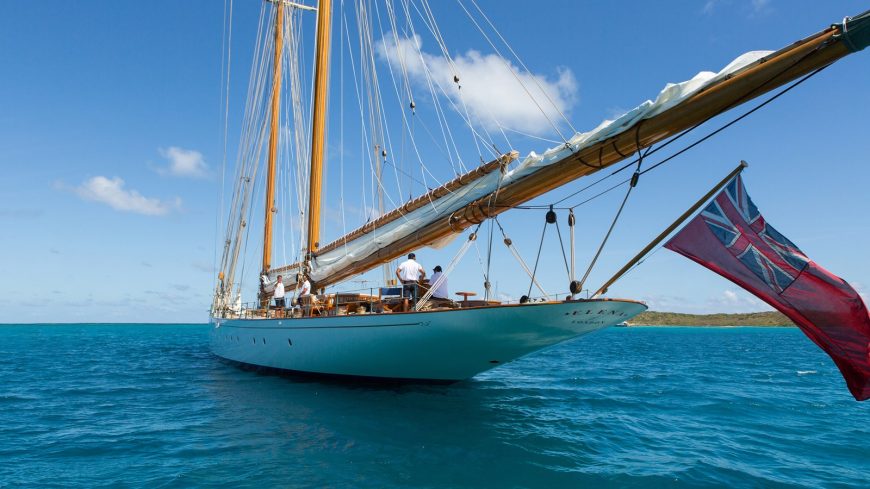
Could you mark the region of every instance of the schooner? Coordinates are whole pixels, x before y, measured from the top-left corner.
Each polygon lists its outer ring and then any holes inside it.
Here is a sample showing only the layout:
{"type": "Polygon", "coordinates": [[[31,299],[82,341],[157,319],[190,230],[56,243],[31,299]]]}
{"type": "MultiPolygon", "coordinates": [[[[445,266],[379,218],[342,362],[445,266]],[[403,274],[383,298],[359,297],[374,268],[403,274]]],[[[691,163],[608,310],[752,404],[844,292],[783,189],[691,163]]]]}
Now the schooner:
{"type": "MultiPolygon", "coordinates": [[[[246,120],[245,150],[241,154],[211,313],[210,346],[217,356],[241,364],[301,373],[403,380],[458,381],[555,344],[629,320],[647,308],[641,301],[605,297],[607,285],[582,298],[586,278],[574,276],[573,215],[568,219],[571,237],[570,295],[504,303],[491,297],[488,278],[484,300],[435,300],[430,293],[439,283],[421,283],[410,298],[390,281],[389,262],[422,247],[439,247],[470,230],[445,276],[476,241],[481,224],[554,189],[636,156],[638,164],[627,191],[637,183],[643,152],[745,102],[815,72],[868,44],[868,14],[847,19],[775,52],[747,52],[716,74],[701,74],[688,81],[668,86],[658,97],[588,132],[574,134],[552,149],[522,158],[517,150],[498,152],[487,162],[385,212],[380,180],[387,157],[379,95],[373,61],[360,59],[358,68],[369,79],[370,137],[378,190],[378,213],[364,225],[328,243],[321,244],[323,178],[332,32],[334,22],[332,0],[320,0],[315,7],[285,0],[267,0],[268,30],[257,47],[260,61],[271,68],[270,76],[252,72],[250,93],[267,101],[246,120]],[[291,138],[281,130],[290,125],[297,129],[293,137],[297,159],[307,158],[308,168],[297,173],[297,194],[307,202],[299,205],[301,246],[293,263],[276,265],[273,258],[280,143],[291,138]],[[248,217],[255,207],[252,198],[260,162],[264,166],[262,257],[256,302],[243,304],[239,253],[249,237],[248,217]],[[302,107],[299,42],[288,42],[298,36],[299,15],[317,15],[310,114],[302,107]],[[284,308],[273,306],[271,300],[279,274],[290,297],[308,276],[313,293],[284,308]],[[386,267],[382,286],[365,290],[326,291],[379,267],[386,267]],[[295,92],[291,110],[282,110],[282,92],[295,92]],[[266,157],[260,158],[259,143],[268,134],[266,157]],[[310,130],[310,146],[302,150],[306,130],[310,130]],[[282,84],[289,71],[291,84],[282,84]]],[[[385,1],[391,24],[395,24],[398,10],[415,10],[436,39],[441,36],[426,3],[385,1]]],[[[358,29],[365,33],[365,21],[371,21],[370,2],[358,0],[355,4],[358,29]]],[[[414,54],[396,37],[382,49],[395,49],[398,62],[414,54]]],[[[506,243],[538,288],[535,273],[504,237],[506,243]]],[[[415,111],[415,100],[409,95],[409,110],[415,111]]],[[[459,87],[462,73],[455,73],[453,80],[459,87]]],[[[546,222],[556,222],[551,209],[546,222]]]]}

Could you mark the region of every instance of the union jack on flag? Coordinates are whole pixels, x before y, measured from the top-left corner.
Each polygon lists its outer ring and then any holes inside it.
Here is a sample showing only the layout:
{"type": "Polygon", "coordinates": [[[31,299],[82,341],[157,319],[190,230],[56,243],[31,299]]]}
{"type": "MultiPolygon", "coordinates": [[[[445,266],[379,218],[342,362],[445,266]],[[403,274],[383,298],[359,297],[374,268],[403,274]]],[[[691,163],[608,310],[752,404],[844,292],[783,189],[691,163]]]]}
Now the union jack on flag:
{"type": "Polygon", "coordinates": [[[701,216],[711,231],[728,250],[761,280],[777,293],[783,292],[807,266],[809,260],[798,247],[766,222],[745,190],[741,177],[739,175],[728,183],[723,192],[702,211],[701,216]],[[751,233],[743,232],[742,229],[751,229],[751,233]]]}
{"type": "Polygon", "coordinates": [[[853,396],[860,401],[870,398],[870,314],[858,293],[846,282],[809,259],[797,246],[768,224],[746,192],[739,174],[688,224],[664,246],[685,256],[730,280],[786,315],[817,345],[831,357],[842,373],[853,396]]]}

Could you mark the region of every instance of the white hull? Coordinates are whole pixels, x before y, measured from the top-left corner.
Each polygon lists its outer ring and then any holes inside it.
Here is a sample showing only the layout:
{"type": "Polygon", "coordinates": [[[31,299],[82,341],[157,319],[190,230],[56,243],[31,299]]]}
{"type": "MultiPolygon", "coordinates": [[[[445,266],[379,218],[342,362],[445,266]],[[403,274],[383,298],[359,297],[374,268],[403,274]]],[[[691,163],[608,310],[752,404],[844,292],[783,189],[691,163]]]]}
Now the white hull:
{"type": "Polygon", "coordinates": [[[215,354],[225,359],[255,366],[315,374],[353,376],[410,380],[455,381],[462,380],[546,347],[628,320],[646,309],[642,303],[624,300],[589,300],[568,302],[513,305],[407,313],[358,315],[287,319],[231,319],[211,318],[210,346],[215,354]]]}

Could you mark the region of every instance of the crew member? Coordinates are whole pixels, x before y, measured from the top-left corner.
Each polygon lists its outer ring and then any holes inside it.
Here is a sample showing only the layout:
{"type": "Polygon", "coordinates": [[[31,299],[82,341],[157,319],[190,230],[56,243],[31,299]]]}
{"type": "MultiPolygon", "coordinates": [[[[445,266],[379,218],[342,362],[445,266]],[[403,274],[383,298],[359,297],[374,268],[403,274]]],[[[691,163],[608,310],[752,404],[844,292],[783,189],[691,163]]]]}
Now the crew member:
{"type": "Polygon", "coordinates": [[[449,299],[448,280],[446,276],[443,276],[442,269],[440,266],[435,266],[433,270],[433,274],[430,279],[430,284],[434,287],[439,280],[442,280],[441,284],[433,290],[432,297],[438,299],[449,299]]]}
{"type": "Polygon", "coordinates": [[[311,294],[311,285],[307,274],[302,273],[297,276],[297,281],[301,280],[301,284],[298,289],[299,293],[299,298],[306,297],[311,294]]]}
{"type": "Polygon", "coordinates": [[[281,275],[279,275],[273,292],[273,299],[275,300],[275,304],[276,308],[283,310],[285,307],[285,290],[281,275]]]}
{"type": "Polygon", "coordinates": [[[311,308],[315,298],[311,296],[311,284],[306,273],[300,273],[296,276],[298,296],[295,301],[296,305],[294,308],[301,308],[303,317],[311,314],[311,308]]]}
{"type": "Polygon", "coordinates": [[[419,280],[425,277],[425,269],[415,259],[415,253],[410,253],[407,260],[400,264],[396,271],[396,275],[403,285],[403,296],[410,297],[415,297],[416,286],[419,280]]]}

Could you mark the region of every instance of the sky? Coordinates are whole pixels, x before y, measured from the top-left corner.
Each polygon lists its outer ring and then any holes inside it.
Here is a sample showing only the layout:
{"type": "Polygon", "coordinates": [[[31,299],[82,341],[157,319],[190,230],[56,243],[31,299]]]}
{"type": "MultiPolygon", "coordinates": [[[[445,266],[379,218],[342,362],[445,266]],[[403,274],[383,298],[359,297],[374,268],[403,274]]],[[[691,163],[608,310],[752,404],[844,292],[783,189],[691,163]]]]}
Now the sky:
{"type": "MultiPolygon", "coordinates": [[[[0,322],[206,322],[215,278],[216,247],[223,240],[221,190],[234,162],[260,5],[258,0],[234,1],[228,107],[224,107],[226,53],[225,2],[216,1],[91,2],[3,2],[0,6],[0,215],[0,322]]],[[[587,131],[657,95],[667,82],[685,81],[700,71],[717,71],[745,51],[778,49],[867,8],[859,1],[720,0],[665,2],[542,2],[477,0],[527,69],[502,49],[528,85],[547,91],[570,125],[550,105],[542,112],[516,91],[510,70],[458,6],[473,2],[430,2],[456,69],[462,73],[462,99],[482,130],[498,131],[498,122],[516,131],[497,142],[498,148],[540,153],[554,144],[537,138],[558,139],[547,117],[563,132],[587,131]]],[[[744,176],[748,191],[766,218],[813,259],[866,294],[870,289],[870,265],[863,255],[870,246],[869,144],[866,109],[870,104],[870,50],[844,58],[761,111],[641,178],[588,281],[595,289],[742,159],[751,163],[744,176]]],[[[767,306],[729,282],[667,250],[659,250],[614,286],[608,295],[645,300],[653,310],[702,313],[768,310],[767,306]]],[[[330,116],[323,240],[327,242],[363,222],[372,201],[358,136],[350,142],[359,118],[353,82],[331,84],[331,108],[344,107],[347,117],[330,116]]],[[[584,272],[625,194],[618,190],[577,208],[577,269],[584,272]]],[[[528,263],[534,262],[544,220],[544,210],[517,210],[499,218],[528,263]]],[[[527,292],[529,281],[496,235],[492,257],[492,281],[500,297],[515,298],[527,292]]],[[[553,230],[548,230],[538,274],[547,291],[567,291],[568,278],[553,230]]],[[[375,63],[383,68],[401,45],[418,46],[441,76],[450,71],[431,37],[404,32],[388,39],[394,49],[376,53],[375,63]]],[[[450,289],[482,292],[482,259],[472,250],[450,277],[450,289]]],[[[456,166],[434,140],[419,147],[434,180],[452,179],[456,166]]],[[[418,250],[418,259],[427,269],[450,262],[463,238],[444,248],[418,250]]],[[[400,202],[423,191],[419,179],[396,173],[389,200],[400,202]]],[[[415,164],[399,128],[394,133],[391,155],[409,173],[415,164]]],[[[462,163],[474,167],[486,152],[457,130],[462,163]]],[[[415,94],[425,93],[426,72],[409,60],[407,80],[415,94]]],[[[534,200],[534,204],[549,204],[580,189],[588,181],[581,180],[534,200]]],[[[334,52],[333,76],[349,73],[352,54],[334,52]]],[[[255,284],[257,253],[253,244],[245,255],[247,279],[255,284]]],[[[704,135],[743,112],[739,108],[702,126],[704,135]]],[[[435,109],[421,94],[415,101],[421,120],[435,109]]],[[[353,11],[335,16],[336,29],[353,20],[353,11]]],[[[291,233],[295,225],[288,213],[281,215],[281,229],[291,233]]],[[[278,257],[292,256],[292,245],[279,244],[278,257]]],[[[333,45],[346,45],[348,39],[335,35],[333,45]]]]}

